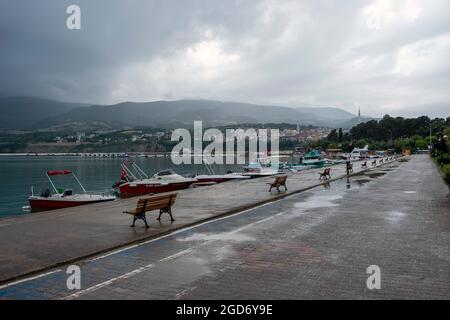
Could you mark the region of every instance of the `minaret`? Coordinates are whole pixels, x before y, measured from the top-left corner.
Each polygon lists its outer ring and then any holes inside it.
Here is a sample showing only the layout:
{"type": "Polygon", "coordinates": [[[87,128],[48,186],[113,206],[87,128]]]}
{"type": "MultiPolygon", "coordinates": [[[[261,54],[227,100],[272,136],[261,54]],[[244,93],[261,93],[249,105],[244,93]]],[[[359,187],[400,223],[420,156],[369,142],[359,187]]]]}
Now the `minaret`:
{"type": "Polygon", "coordinates": [[[358,113],[358,123],[362,122],[361,121],[361,115],[360,108],[359,106],[358,113]]]}

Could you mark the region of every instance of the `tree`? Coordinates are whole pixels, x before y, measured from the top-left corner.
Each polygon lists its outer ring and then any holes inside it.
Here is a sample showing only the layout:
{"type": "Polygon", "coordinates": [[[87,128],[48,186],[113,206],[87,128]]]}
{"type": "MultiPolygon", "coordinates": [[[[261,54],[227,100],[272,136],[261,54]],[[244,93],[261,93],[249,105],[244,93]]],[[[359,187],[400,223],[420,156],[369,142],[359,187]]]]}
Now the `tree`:
{"type": "Polygon", "coordinates": [[[339,142],[339,136],[336,129],[333,129],[329,134],[327,138],[328,141],[331,142],[339,142]]]}

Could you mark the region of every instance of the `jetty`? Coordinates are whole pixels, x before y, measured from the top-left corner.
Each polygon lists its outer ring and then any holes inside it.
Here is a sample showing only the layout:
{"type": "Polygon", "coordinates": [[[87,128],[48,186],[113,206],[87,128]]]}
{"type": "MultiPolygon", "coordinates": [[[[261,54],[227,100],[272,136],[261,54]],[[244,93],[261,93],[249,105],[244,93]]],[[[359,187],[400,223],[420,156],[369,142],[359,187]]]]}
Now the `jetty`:
{"type": "MultiPolygon", "coordinates": [[[[106,203],[102,203],[30,214],[0,219],[0,255],[1,259],[0,270],[0,283],[4,283],[63,265],[81,259],[95,256],[111,250],[161,236],[186,227],[262,205],[322,185],[327,186],[330,182],[347,177],[345,164],[331,166],[331,180],[319,180],[319,174],[323,169],[313,169],[295,173],[287,173],[287,183],[288,191],[276,192],[268,192],[268,183],[275,181],[273,176],[255,179],[232,181],[206,187],[201,187],[178,191],[177,200],[172,210],[177,221],[171,222],[169,217],[164,215],[160,222],[156,220],[157,214],[150,214],[146,217],[151,227],[147,229],[139,222],[135,228],[130,228],[130,216],[122,213],[136,206],[137,198],[119,199],[106,203]]],[[[382,170],[381,166],[395,166],[399,163],[393,160],[381,164],[371,165],[364,169],[359,162],[354,162],[352,175],[357,175],[369,170],[373,171],[382,170]]]]}

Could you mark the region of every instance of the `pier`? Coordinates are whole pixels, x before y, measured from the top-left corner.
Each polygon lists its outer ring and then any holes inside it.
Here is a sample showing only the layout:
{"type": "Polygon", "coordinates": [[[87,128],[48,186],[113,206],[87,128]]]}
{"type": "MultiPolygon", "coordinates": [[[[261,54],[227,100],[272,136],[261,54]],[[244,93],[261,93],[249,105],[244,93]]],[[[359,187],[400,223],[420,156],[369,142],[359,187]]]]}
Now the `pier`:
{"type": "MultiPolygon", "coordinates": [[[[285,193],[269,192],[266,183],[273,181],[272,177],[230,182],[207,187],[190,189],[178,192],[179,197],[173,209],[176,220],[173,224],[167,216],[159,223],[156,219],[156,214],[149,214],[150,229],[145,229],[142,224],[130,229],[130,216],[120,213],[135,206],[137,198],[123,199],[108,203],[90,205],[0,220],[0,230],[2,263],[0,268],[3,285],[15,279],[20,281],[21,277],[54,270],[70,262],[80,261],[90,257],[108,257],[115,248],[118,252],[127,246],[171,234],[175,230],[197,225],[210,221],[215,225],[227,225],[212,220],[249,209],[247,217],[240,216],[240,220],[265,225],[254,221],[258,215],[249,215],[253,211],[261,213],[262,222],[272,220],[284,213],[293,196],[311,192],[315,186],[328,188],[327,183],[318,179],[321,168],[288,175],[287,183],[289,191],[285,193]]],[[[428,252],[421,239],[440,251],[447,245],[450,232],[448,228],[448,217],[449,193],[428,156],[412,156],[410,162],[393,162],[362,170],[359,163],[354,163],[354,174],[350,177],[351,189],[371,177],[386,175],[378,180],[370,190],[362,192],[367,198],[362,199],[350,193],[345,209],[348,221],[341,215],[339,219],[327,227],[328,231],[319,237],[313,236],[315,243],[309,244],[317,249],[324,245],[323,241],[336,250],[341,250],[335,245],[340,244],[342,250],[357,250],[358,245],[369,246],[376,256],[381,248],[385,251],[377,258],[385,262],[394,237],[404,234],[405,238],[395,244],[399,251],[410,249],[411,256],[417,250],[428,252]],[[431,225],[416,225],[417,221],[412,217],[403,230],[400,215],[413,205],[417,207],[419,211],[426,207],[425,217],[421,217],[419,221],[430,219],[431,225]],[[380,206],[391,213],[387,220],[377,220],[376,216],[371,217],[371,212],[377,212],[380,206]],[[347,243],[354,234],[379,240],[372,246],[361,238],[359,244],[355,242],[347,243]],[[436,228],[441,229],[435,238],[427,234],[436,228]],[[388,230],[384,229],[380,221],[389,224],[388,230]],[[409,237],[416,238],[417,242],[408,242],[409,237]],[[374,230],[380,233],[380,238],[373,234],[374,230]],[[439,250],[439,241],[443,241],[443,247],[439,250]],[[389,201],[396,198],[396,205],[389,201]],[[409,243],[405,248],[403,241],[409,243]]],[[[331,169],[332,183],[346,184],[345,165],[335,165],[331,169]]],[[[436,294],[443,296],[450,293],[445,281],[436,294]]],[[[317,211],[317,219],[323,219],[327,211],[317,211]]],[[[142,255],[156,254],[152,248],[144,252],[140,246],[142,255]]],[[[308,251],[306,258],[316,260],[314,251],[308,251]]],[[[433,255],[425,257],[433,269],[433,255]]],[[[303,228],[311,226],[312,220],[296,227],[303,228]]],[[[177,243],[166,240],[165,245],[178,247],[177,243]]],[[[436,260],[436,268],[443,268],[442,260],[436,260]]],[[[251,268],[262,268],[256,261],[251,268]]],[[[334,198],[330,197],[319,201],[330,202],[334,198]]],[[[283,246],[288,250],[293,244],[287,243],[283,246]]],[[[170,254],[171,249],[164,253],[158,250],[158,254],[170,254]]],[[[447,264],[447,273],[438,275],[446,278],[449,269],[447,264]]],[[[315,219],[312,215],[301,219],[315,219]]],[[[0,290],[6,292],[9,286],[0,290]]]]}

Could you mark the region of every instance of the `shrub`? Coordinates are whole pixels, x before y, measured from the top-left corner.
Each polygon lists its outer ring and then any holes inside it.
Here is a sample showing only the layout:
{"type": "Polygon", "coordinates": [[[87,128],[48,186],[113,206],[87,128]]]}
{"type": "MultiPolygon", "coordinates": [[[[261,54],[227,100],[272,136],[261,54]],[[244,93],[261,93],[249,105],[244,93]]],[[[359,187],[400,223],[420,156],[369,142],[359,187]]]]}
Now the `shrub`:
{"type": "Polygon", "coordinates": [[[444,179],[446,183],[450,186],[450,164],[446,164],[442,166],[442,171],[444,175],[444,179]]]}
{"type": "Polygon", "coordinates": [[[442,165],[450,164],[450,154],[446,153],[447,154],[442,155],[438,160],[441,166],[442,165]]]}

